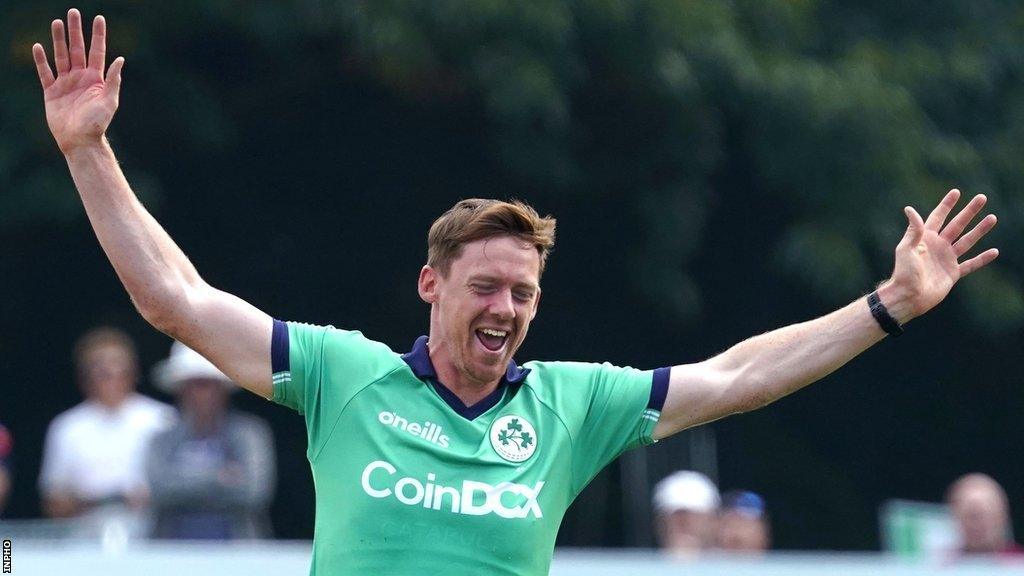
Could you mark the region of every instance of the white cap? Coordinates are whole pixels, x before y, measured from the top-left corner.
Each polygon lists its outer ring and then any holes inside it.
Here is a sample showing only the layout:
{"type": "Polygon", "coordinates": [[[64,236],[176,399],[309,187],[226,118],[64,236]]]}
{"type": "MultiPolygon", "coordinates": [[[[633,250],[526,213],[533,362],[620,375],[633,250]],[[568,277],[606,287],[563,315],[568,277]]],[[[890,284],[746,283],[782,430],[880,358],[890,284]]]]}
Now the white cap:
{"type": "Polygon", "coordinates": [[[658,513],[669,513],[682,510],[705,513],[710,513],[716,511],[720,505],[720,498],[718,490],[714,483],[705,475],[694,471],[678,471],[661,480],[656,486],[653,499],[654,507],[658,513]]]}
{"type": "Polygon", "coordinates": [[[224,384],[226,388],[234,391],[235,387],[230,379],[199,353],[179,342],[175,341],[172,345],[168,358],[156,364],[152,371],[152,376],[156,386],[168,393],[176,393],[180,391],[185,381],[197,379],[215,380],[224,384]]]}

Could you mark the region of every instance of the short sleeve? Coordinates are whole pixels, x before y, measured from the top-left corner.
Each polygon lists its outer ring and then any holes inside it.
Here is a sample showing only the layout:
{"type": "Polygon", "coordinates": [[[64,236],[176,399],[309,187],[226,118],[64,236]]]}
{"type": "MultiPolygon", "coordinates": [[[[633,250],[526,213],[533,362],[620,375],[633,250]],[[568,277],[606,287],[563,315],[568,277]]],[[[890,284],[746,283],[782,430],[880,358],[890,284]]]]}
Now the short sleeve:
{"type": "Polygon", "coordinates": [[[315,399],[319,383],[324,339],[330,327],[296,323],[287,323],[274,319],[272,335],[271,354],[273,393],[273,400],[303,414],[309,401],[315,399]]]}
{"type": "Polygon", "coordinates": [[[69,460],[70,452],[66,445],[67,437],[64,418],[59,416],[49,425],[44,444],[43,459],[38,480],[40,490],[44,496],[70,489],[70,464],[69,460]]]}
{"type": "Polygon", "coordinates": [[[13,439],[9,431],[0,423],[0,468],[9,468],[10,464],[10,459],[13,452],[13,439]]]}
{"type": "Polygon", "coordinates": [[[273,401],[291,408],[305,416],[308,434],[310,454],[314,454],[329,436],[341,413],[354,395],[402,362],[386,345],[365,338],[359,331],[340,330],[330,326],[320,326],[275,320],[272,333],[271,358],[273,385],[273,401]]]}
{"type": "Polygon", "coordinates": [[[574,444],[573,462],[576,487],[579,491],[605,466],[625,451],[655,442],[653,435],[667,392],[669,369],[645,370],[614,366],[606,363],[586,365],[591,368],[582,374],[586,379],[585,394],[586,410],[574,444]]]}

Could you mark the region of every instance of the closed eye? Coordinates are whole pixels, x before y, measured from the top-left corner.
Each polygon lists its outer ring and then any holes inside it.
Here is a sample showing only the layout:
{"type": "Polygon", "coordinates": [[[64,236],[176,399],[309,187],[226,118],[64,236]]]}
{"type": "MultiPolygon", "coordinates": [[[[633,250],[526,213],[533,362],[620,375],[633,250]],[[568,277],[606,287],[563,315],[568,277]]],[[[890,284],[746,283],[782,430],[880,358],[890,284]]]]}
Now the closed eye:
{"type": "Polygon", "coordinates": [[[532,300],[534,296],[533,292],[518,291],[513,293],[514,298],[522,302],[528,302],[532,300]]]}

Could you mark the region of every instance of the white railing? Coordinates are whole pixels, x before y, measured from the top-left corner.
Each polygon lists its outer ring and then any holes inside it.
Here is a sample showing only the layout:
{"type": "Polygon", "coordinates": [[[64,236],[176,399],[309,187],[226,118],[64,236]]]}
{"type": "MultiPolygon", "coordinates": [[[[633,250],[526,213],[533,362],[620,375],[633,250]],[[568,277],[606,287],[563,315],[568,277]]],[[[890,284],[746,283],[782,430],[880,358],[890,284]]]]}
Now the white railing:
{"type": "MultiPolygon", "coordinates": [[[[279,576],[308,574],[311,543],[271,541],[216,545],[197,543],[172,544],[135,542],[105,548],[95,542],[68,540],[50,541],[13,538],[11,550],[13,574],[19,576],[181,576],[279,576]]],[[[671,561],[651,551],[618,551],[561,549],[556,552],[550,576],[618,576],[636,574],[647,576],[858,576],[999,576],[1024,573],[1024,564],[912,562],[881,554],[830,554],[778,553],[755,559],[720,556],[707,556],[692,562],[671,561]]]]}

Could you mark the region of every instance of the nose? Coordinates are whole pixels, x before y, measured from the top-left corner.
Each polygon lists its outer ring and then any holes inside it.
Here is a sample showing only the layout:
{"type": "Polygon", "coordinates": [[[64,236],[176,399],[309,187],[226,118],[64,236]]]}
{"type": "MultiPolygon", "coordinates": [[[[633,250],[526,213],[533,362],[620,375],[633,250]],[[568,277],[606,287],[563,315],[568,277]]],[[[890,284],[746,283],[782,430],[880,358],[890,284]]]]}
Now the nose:
{"type": "Polygon", "coordinates": [[[506,289],[497,291],[491,303],[490,311],[493,315],[503,320],[509,320],[515,317],[515,307],[512,294],[511,289],[506,289]]]}

